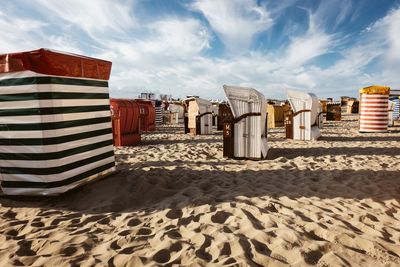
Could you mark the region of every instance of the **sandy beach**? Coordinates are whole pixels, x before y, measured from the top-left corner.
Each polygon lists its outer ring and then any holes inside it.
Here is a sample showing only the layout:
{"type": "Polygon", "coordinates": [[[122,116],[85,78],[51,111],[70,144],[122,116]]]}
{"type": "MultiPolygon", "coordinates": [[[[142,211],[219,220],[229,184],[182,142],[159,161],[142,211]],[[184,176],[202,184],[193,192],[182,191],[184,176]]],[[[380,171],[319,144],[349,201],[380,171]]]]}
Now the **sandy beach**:
{"type": "Polygon", "coordinates": [[[400,127],[392,127],[390,133],[372,134],[358,134],[358,117],[346,115],[341,122],[326,122],[319,141],[296,141],[284,139],[284,128],[271,129],[267,140],[271,148],[267,160],[257,161],[226,159],[222,157],[222,132],[211,135],[191,137],[183,133],[183,125],[163,126],[154,133],[141,135],[143,142],[136,147],[116,148],[117,174],[56,197],[0,197],[0,266],[156,266],[160,265],[179,266],[400,266],[400,127]]]}

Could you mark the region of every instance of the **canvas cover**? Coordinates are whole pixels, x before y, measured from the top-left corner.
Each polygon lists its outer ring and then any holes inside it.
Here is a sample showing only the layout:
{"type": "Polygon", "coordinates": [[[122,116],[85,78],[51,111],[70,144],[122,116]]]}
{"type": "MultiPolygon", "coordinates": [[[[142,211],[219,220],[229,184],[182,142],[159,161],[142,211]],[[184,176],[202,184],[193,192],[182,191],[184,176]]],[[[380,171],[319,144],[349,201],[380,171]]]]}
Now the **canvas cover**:
{"type": "Polygon", "coordinates": [[[389,95],[390,91],[390,87],[384,86],[379,86],[373,85],[375,86],[371,86],[360,89],[360,94],[366,94],[383,95],[389,95]]]}
{"type": "Polygon", "coordinates": [[[200,129],[199,133],[202,134],[211,134],[212,132],[212,103],[209,101],[205,99],[197,98],[193,98],[189,100],[188,113],[188,127],[192,129],[196,129],[196,117],[201,117],[199,118],[200,122],[200,129]]]}
{"type": "Polygon", "coordinates": [[[393,103],[394,101],[393,116],[393,120],[399,120],[400,116],[399,117],[400,104],[400,100],[398,96],[394,96],[396,97],[391,97],[390,99],[393,103]]]}
{"type": "Polygon", "coordinates": [[[184,115],[184,106],[180,104],[172,103],[173,104],[169,104],[168,109],[170,113],[169,115],[170,117],[170,123],[176,124],[181,123],[183,123],[184,115]]]}
{"type": "Polygon", "coordinates": [[[38,195],[59,194],[86,182],[107,175],[115,170],[108,88],[108,80],[111,68],[111,62],[44,49],[26,52],[0,55],[0,180],[3,193],[13,195],[38,195]]]}
{"type": "Polygon", "coordinates": [[[307,110],[307,109],[311,110],[311,120],[312,124],[316,122],[317,116],[319,115],[320,109],[319,107],[320,105],[318,98],[315,94],[300,91],[288,90],[287,92],[287,96],[292,108],[294,113],[295,113],[301,110],[307,110]]]}
{"type": "Polygon", "coordinates": [[[395,103],[394,111],[393,112],[393,116],[394,120],[400,120],[399,109],[400,111],[400,89],[391,89],[389,94],[390,100],[394,101],[395,103]]]}
{"type": "Polygon", "coordinates": [[[154,101],[155,105],[155,109],[156,117],[155,119],[156,125],[160,125],[163,124],[163,104],[161,100],[156,100],[154,101]]]}
{"type": "Polygon", "coordinates": [[[388,121],[389,117],[388,106],[388,102],[389,96],[386,94],[361,94],[360,103],[360,112],[359,110],[360,119],[359,132],[387,132],[388,121]]]}
{"type": "Polygon", "coordinates": [[[322,109],[317,96],[314,94],[300,91],[292,90],[287,90],[287,97],[293,111],[293,139],[298,140],[314,140],[319,138],[321,134],[319,129],[322,128],[322,116],[320,116],[322,109]]]}
{"type": "Polygon", "coordinates": [[[234,156],[240,158],[264,158],[267,156],[268,150],[267,140],[265,134],[267,104],[264,95],[252,88],[224,85],[223,87],[230,106],[232,111],[233,116],[236,121],[234,124],[234,156]]]}

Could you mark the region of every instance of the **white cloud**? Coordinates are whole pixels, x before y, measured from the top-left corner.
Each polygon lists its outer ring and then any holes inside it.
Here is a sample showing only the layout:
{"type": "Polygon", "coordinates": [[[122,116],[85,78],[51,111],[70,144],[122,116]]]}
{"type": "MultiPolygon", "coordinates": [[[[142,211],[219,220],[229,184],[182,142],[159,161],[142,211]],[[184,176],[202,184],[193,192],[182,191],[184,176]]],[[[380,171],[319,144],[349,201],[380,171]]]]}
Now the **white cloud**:
{"type": "Polygon", "coordinates": [[[250,46],[253,36],[257,33],[266,30],[272,26],[273,22],[266,8],[257,4],[256,0],[221,0],[217,1],[213,0],[198,0],[193,3],[192,8],[201,12],[206,18],[215,32],[216,32],[224,44],[229,50],[237,52],[242,52],[250,46]]]}
{"type": "Polygon", "coordinates": [[[77,44],[70,36],[66,34],[59,35],[47,34],[46,29],[49,25],[48,23],[34,19],[7,16],[3,13],[0,12],[0,27],[2,30],[2,36],[0,39],[0,53],[6,53],[32,50],[44,47],[45,48],[50,48],[63,51],[67,51],[75,53],[82,53],[77,44]]]}
{"type": "Polygon", "coordinates": [[[327,53],[332,45],[333,37],[322,32],[316,32],[309,32],[304,36],[299,37],[292,39],[290,44],[286,52],[286,57],[284,61],[285,65],[294,67],[303,65],[312,59],[316,57],[327,53]]]}
{"type": "Polygon", "coordinates": [[[400,88],[400,75],[399,77],[400,69],[400,37],[399,33],[400,25],[400,8],[392,10],[384,17],[372,25],[368,27],[368,33],[372,35],[371,37],[374,41],[379,42],[383,56],[381,58],[380,64],[381,72],[372,74],[375,83],[389,85],[393,88],[400,88]]]}
{"type": "Polygon", "coordinates": [[[34,49],[41,43],[40,39],[42,35],[42,29],[45,25],[45,23],[35,20],[31,19],[17,18],[10,17],[3,13],[0,13],[0,27],[2,30],[0,41],[0,52],[3,53],[20,51],[34,49]]]}
{"type": "Polygon", "coordinates": [[[112,34],[116,37],[122,34],[126,34],[135,24],[135,18],[131,15],[133,4],[133,0],[123,0],[117,1],[99,0],[94,1],[74,0],[63,1],[39,0],[34,2],[34,6],[39,4],[38,9],[42,11],[43,15],[52,18],[52,21],[57,21],[60,19],[73,25],[85,31],[90,36],[93,38],[98,37],[105,33],[112,34]]]}
{"type": "Polygon", "coordinates": [[[103,42],[103,52],[94,56],[108,59],[113,61],[113,73],[110,84],[114,85],[112,93],[119,95],[128,93],[135,96],[146,87],[155,90],[159,89],[176,91],[191,90],[194,85],[187,82],[195,79],[196,73],[191,73],[191,71],[196,69],[195,62],[204,59],[199,55],[209,47],[210,37],[207,28],[203,25],[198,20],[189,18],[185,19],[171,18],[167,18],[162,20],[156,21],[148,25],[143,25],[147,30],[146,34],[141,35],[141,38],[128,38],[121,41],[112,40],[103,42]]]}
{"type": "MultiPolygon", "coordinates": [[[[184,44],[179,50],[173,43],[168,42],[168,34],[162,34],[169,31],[161,30],[153,33],[153,37],[128,46],[139,55],[144,54],[146,58],[139,59],[140,65],[134,67],[135,63],[125,64],[127,70],[114,75],[114,81],[119,84],[119,91],[113,91],[122,95],[134,91],[136,95],[145,88],[171,94],[182,97],[188,94],[198,94],[208,98],[224,98],[221,86],[226,83],[247,86],[251,86],[260,90],[268,97],[275,98],[284,97],[284,89],[289,88],[295,88],[314,92],[321,97],[328,97],[338,95],[350,95],[357,96],[358,88],[383,80],[384,76],[365,73],[365,67],[375,59],[382,57],[386,50],[382,37],[377,37],[375,31],[362,35],[356,44],[343,50],[335,51],[341,54],[342,58],[329,67],[323,68],[308,64],[311,59],[338,49],[337,44],[341,42],[340,35],[334,34],[327,34],[315,21],[315,15],[311,13],[309,27],[304,35],[293,38],[287,47],[282,47],[281,53],[270,53],[252,52],[245,55],[238,55],[225,58],[210,58],[203,56],[201,52],[207,47],[202,45],[208,39],[202,39],[200,35],[196,34],[202,26],[192,27],[185,25],[181,26],[185,36],[191,36],[191,42],[197,44],[197,49],[193,49],[194,53],[185,52],[183,57],[170,51],[186,51],[184,44]],[[148,44],[155,45],[158,49],[149,49],[153,52],[142,52],[148,44]],[[134,79],[136,87],[132,89],[132,81],[134,79]],[[169,51],[168,57],[163,55],[169,51]]],[[[174,23],[188,23],[183,20],[178,22],[158,22],[152,25],[175,25],[174,23]]],[[[189,25],[202,25],[191,22],[189,25]]]]}
{"type": "Polygon", "coordinates": [[[392,64],[400,63],[400,36],[399,32],[400,26],[400,8],[393,10],[386,16],[378,21],[373,25],[369,27],[369,31],[374,33],[375,36],[379,36],[382,42],[386,43],[388,48],[386,52],[386,56],[385,60],[392,64]]]}
{"type": "Polygon", "coordinates": [[[319,5],[317,9],[314,13],[315,18],[317,22],[321,25],[325,27],[329,26],[333,28],[337,27],[339,25],[345,21],[350,16],[351,16],[354,9],[352,2],[352,0],[330,0],[328,1],[320,1],[319,5]]]}
{"type": "Polygon", "coordinates": [[[166,56],[172,55],[179,56],[181,55],[196,54],[209,47],[210,36],[206,27],[203,26],[198,20],[192,19],[186,19],[182,20],[174,19],[169,19],[167,20],[159,21],[149,25],[148,27],[152,32],[152,39],[146,42],[140,44],[143,52],[158,53],[162,52],[166,56]]]}
{"type": "Polygon", "coordinates": [[[214,39],[206,23],[196,17],[170,16],[152,17],[152,21],[146,23],[136,18],[132,6],[132,1],[119,1],[115,4],[100,0],[95,5],[74,0],[65,4],[59,1],[39,0],[40,5],[31,6],[43,14],[42,18],[0,13],[0,26],[3,30],[0,46],[0,52],[12,52],[47,47],[55,49],[84,54],[113,61],[110,89],[113,96],[135,97],[142,91],[171,94],[177,97],[194,94],[207,98],[224,98],[222,84],[235,84],[257,88],[270,98],[283,98],[285,88],[294,88],[316,92],[319,97],[326,97],[340,94],[357,95],[358,88],[373,83],[395,85],[400,85],[399,70],[399,58],[400,44],[398,32],[400,21],[400,9],[394,10],[359,35],[350,37],[358,40],[352,43],[339,32],[331,33],[324,18],[326,14],[330,16],[328,20],[343,23],[350,15],[351,3],[347,5],[347,9],[333,15],[327,13],[333,5],[323,2],[314,13],[309,13],[310,23],[305,30],[300,23],[296,31],[287,33],[291,36],[288,43],[271,51],[265,52],[250,50],[252,40],[256,34],[268,29],[273,23],[271,17],[281,16],[287,6],[294,4],[289,0],[272,9],[257,5],[256,0],[225,0],[221,1],[197,0],[190,8],[201,12],[207,20],[211,27],[228,48],[231,53],[224,57],[214,57],[208,55],[214,39]],[[312,60],[317,57],[332,52],[342,57],[327,67],[321,67],[312,60]],[[371,72],[366,68],[373,62],[379,62],[379,68],[371,72]],[[292,35],[304,31],[303,35],[292,35]]]}
{"type": "Polygon", "coordinates": [[[51,35],[47,40],[51,43],[50,48],[52,48],[61,51],[67,51],[71,53],[79,54],[83,54],[82,50],[78,47],[78,44],[76,40],[75,40],[70,36],[66,34],[62,34],[64,35],[51,35]]]}

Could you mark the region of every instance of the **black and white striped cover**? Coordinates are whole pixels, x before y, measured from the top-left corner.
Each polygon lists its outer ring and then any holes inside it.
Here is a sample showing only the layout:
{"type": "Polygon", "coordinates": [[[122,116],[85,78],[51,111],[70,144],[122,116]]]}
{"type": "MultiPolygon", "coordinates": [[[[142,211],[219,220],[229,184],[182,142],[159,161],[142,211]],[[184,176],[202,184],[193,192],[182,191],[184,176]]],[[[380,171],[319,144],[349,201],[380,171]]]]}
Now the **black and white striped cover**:
{"type": "Polygon", "coordinates": [[[155,118],[156,125],[160,125],[163,124],[163,112],[162,101],[158,100],[155,101],[155,106],[156,120],[155,118]]]}
{"type": "Polygon", "coordinates": [[[112,138],[109,101],[108,82],[103,80],[54,76],[41,74],[31,71],[0,73],[0,177],[2,190],[5,194],[16,195],[38,195],[59,194],[91,180],[108,174],[115,171],[115,163],[112,138]]]}

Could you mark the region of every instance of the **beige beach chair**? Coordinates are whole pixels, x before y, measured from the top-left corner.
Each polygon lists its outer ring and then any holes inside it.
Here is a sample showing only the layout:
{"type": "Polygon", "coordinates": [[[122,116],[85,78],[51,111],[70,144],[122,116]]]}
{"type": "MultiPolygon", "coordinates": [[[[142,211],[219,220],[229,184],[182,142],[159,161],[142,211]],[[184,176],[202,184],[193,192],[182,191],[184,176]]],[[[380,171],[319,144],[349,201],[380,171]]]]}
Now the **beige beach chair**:
{"type": "Polygon", "coordinates": [[[212,134],[213,130],[212,129],[212,103],[207,100],[199,98],[193,98],[189,100],[188,111],[188,127],[192,135],[203,134],[212,134]]]}

